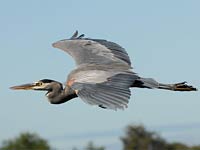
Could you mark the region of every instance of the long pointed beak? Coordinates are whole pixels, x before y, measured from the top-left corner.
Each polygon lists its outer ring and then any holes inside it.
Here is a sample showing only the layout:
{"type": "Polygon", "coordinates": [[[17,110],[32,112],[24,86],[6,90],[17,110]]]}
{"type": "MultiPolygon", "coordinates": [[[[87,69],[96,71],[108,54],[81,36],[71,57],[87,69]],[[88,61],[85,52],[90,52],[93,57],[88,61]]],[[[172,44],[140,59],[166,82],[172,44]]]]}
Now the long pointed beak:
{"type": "Polygon", "coordinates": [[[33,90],[36,85],[34,84],[36,83],[28,83],[30,84],[25,84],[16,86],[10,87],[10,89],[15,90],[33,90]]]}

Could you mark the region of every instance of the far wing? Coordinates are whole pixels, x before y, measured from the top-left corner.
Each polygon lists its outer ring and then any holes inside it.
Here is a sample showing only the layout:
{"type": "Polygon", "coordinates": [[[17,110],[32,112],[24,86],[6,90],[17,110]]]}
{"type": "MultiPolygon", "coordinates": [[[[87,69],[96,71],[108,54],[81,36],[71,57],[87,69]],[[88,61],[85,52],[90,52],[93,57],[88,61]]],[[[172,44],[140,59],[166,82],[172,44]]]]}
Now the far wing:
{"type": "Polygon", "coordinates": [[[97,105],[103,108],[113,109],[114,110],[127,108],[127,105],[129,101],[131,95],[130,90],[129,88],[132,83],[136,80],[137,76],[132,74],[118,74],[114,76],[109,78],[108,81],[101,83],[94,84],[92,83],[79,83],[75,82],[71,87],[73,90],[77,91],[77,95],[85,102],[91,105],[97,105]]]}
{"type": "Polygon", "coordinates": [[[126,52],[124,48],[117,44],[113,42],[105,40],[99,39],[92,39],[92,40],[97,42],[102,45],[103,45],[110,50],[112,54],[114,54],[115,57],[125,62],[129,65],[131,65],[131,62],[127,52],[126,52]]]}
{"type": "Polygon", "coordinates": [[[94,64],[101,65],[110,64],[123,65],[128,67],[131,68],[131,63],[128,55],[126,51],[119,45],[115,43],[104,40],[98,39],[81,38],[84,36],[82,35],[76,38],[77,34],[76,32],[74,36],[71,36],[74,38],[59,41],[53,44],[53,46],[62,50],[63,50],[69,54],[74,58],[77,65],[88,64],[94,64]]]}

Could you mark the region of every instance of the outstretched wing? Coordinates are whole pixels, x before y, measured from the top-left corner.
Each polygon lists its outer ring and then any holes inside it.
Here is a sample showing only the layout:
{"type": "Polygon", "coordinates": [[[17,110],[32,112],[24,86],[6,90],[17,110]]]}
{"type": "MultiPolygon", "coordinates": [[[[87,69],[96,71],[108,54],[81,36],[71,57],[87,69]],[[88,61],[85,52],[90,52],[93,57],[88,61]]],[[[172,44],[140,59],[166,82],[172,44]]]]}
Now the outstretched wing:
{"type": "Polygon", "coordinates": [[[88,64],[96,64],[100,65],[105,64],[112,64],[123,65],[128,67],[131,68],[131,62],[127,53],[124,48],[117,44],[112,42],[100,39],[97,39],[83,38],[83,34],[79,36],[77,32],[75,32],[75,34],[69,39],[61,40],[57,42],[53,43],[53,47],[59,48],[60,49],[66,52],[72,56],[74,58],[77,65],[88,64]]]}
{"type": "Polygon", "coordinates": [[[114,110],[127,108],[127,105],[129,101],[131,95],[129,87],[138,77],[134,74],[118,74],[116,75],[111,77],[107,79],[107,81],[100,83],[86,83],[74,82],[71,88],[76,91],[78,96],[85,102],[91,105],[97,105],[103,108],[114,109],[114,110]]]}

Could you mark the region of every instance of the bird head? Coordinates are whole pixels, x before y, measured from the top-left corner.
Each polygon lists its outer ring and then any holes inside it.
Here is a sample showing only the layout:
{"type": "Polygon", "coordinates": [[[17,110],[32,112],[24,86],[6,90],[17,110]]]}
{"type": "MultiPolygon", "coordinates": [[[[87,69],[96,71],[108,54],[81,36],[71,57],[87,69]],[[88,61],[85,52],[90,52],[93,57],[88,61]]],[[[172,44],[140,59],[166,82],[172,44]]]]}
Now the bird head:
{"type": "Polygon", "coordinates": [[[47,91],[51,91],[52,89],[52,85],[53,83],[57,83],[56,81],[48,79],[42,79],[44,80],[40,80],[36,82],[25,84],[15,86],[11,87],[10,88],[10,89],[15,90],[36,90],[47,91]]]}
{"type": "Polygon", "coordinates": [[[63,90],[63,85],[60,83],[56,81],[48,79],[44,79],[33,83],[31,83],[10,87],[10,89],[15,90],[34,90],[43,91],[47,91],[47,93],[45,94],[48,99],[50,103],[54,104],[58,104],[63,103],[71,99],[71,98],[78,97],[73,93],[64,93],[63,90]],[[63,95],[65,94],[72,94],[70,95],[63,95]]]}

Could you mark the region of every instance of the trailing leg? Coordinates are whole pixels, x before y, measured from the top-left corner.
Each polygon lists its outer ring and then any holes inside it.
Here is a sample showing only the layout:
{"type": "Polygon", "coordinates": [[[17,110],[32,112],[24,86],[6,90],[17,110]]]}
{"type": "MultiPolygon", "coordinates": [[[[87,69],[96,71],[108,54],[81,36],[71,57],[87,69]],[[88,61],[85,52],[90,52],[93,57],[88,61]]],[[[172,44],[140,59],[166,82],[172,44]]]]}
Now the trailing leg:
{"type": "Polygon", "coordinates": [[[156,89],[154,88],[161,89],[175,91],[197,91],[197,89],[192,86],[186,84],[186,82],[177,83],[173,84],[166,84],[160,83],[155,80],[151,78],[140,78],[136,80],[131,86],[131,87],[144,88],[156,89]]]}

